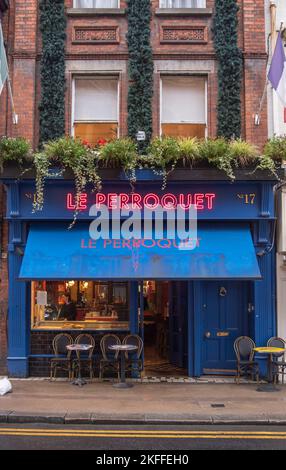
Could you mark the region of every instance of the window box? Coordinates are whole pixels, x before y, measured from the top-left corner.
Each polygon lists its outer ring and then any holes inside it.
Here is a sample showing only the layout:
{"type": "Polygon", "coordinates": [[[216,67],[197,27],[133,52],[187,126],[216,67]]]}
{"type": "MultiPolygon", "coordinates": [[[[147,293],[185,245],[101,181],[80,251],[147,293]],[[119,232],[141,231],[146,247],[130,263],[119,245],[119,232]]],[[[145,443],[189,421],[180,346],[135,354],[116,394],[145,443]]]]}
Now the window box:
{"type": "MultiPolygon", "coordinates": [[[[209,181],[230,181],[226,174],[222,171],[208,166],[194,168],[178,167],[173,170],[168,177],[168,181],[209,181]]],[[[26,180],[35,180],[35,167],[30,163],[24,164],[21,169],[15,162],[6,162],[4,168],[3,172],[0,176],[1,181],[17,179],[26,180]],[[30,168],[30,170],[23,174],[23,170],[30,168]]],[[[235,182],[240,181],[276,181],[275,177],[269,170],[258,170],[253,174],[254,167],[252,168],[238,169],[233,171],[236,177],[235,182]]],[[[115,181],[126,180],[127,178],[121,168],[101,168],[98,172],[103,181],[115,181]]],[[[154,174],[152,170],[146,169],[136,169],[136,175],[138,180],[153,181],[158,180],[158,175],[154,174]]],[[[67,181],[74,179],[72,171],[63,171],[62,178],[67,181]]],[[[283,169],[277,171],[278,177],[283,178],[283,169]]],[[[52,178],[48,178],[52,183],[52,178]]],[[[59,179],[55,177],[54,180],[59,179]]]]}

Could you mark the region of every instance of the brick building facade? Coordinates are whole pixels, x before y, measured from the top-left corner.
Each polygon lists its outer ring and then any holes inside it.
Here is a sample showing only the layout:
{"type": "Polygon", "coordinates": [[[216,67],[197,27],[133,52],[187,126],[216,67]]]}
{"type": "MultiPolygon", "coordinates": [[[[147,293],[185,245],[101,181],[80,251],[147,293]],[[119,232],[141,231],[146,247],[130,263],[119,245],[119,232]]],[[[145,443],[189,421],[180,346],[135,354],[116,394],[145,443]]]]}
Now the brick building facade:
{"type": "MultiPolygon", "coordinates": [[[[206,0],[205,8],[159,8],[165,3],[158,0],[152,0],[151,38],[154,62],[153,133],[159,135],[164,123],[160,122],[162,115],[161,103],[163,82],[166,77],[205,77],[206,82],[205,107],[205,134],[211,137],[216,137],[217,75],[217,65],[212,38],[212,22],[215,5],[215,0],[206,0]]],[[[75,132],[74,88],[76,79],[94,77],[107,77],[116,76],[119,88],[118,101],[118,136],[127,135],[128,54],[126,39],[127,28],[126,1],[120,0],[119,8],[102,9],[73,8],[77,3],[72,0],[65,0],[67,20],[66,61],[66,134],[75,132]]],[[[39,29],[39,0],[16,0],[10,2],[10,7],[2,19],[3,30],[6,43],[15,107],[19,120],[17,126],[12,123],[11,109],[6,86],[0,98],[0,135],[23,136],[30,140],[34,148],[37,147],[39,132],[39,117],[38,106],[40,98],[40,77],[41,37],[39,29]]],[[[239,46],[243,52],[243,83],[241,96],[242,110],[242,137],[247,140],[261,147],[267,138],[267,105],[262,109],[260,125],[255,125],[254,116],[258,111],[265,84],[265,70],[266,60],[264,0],[238,0],[239,8],[239,46]]],[[[1,241],[2,245],[1,260],[0,345],[0,373],[5,372],[6,328],[7,302],[7,227],[3,218],[5,211],[5,195],[2,187],[0,191],[1,241]]]]}

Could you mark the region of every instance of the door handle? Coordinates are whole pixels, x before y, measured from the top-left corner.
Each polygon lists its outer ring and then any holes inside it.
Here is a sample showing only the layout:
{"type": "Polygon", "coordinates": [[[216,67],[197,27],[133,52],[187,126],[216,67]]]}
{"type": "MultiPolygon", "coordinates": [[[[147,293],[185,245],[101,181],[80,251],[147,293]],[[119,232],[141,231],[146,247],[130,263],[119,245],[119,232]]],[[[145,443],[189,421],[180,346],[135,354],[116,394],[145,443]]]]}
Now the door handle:
{"type": "Polygon", "coordinates": [[[209,331],[205,333],[205,336],[206,338],[210,338],[211,337],[211,333],[209,331]]]}

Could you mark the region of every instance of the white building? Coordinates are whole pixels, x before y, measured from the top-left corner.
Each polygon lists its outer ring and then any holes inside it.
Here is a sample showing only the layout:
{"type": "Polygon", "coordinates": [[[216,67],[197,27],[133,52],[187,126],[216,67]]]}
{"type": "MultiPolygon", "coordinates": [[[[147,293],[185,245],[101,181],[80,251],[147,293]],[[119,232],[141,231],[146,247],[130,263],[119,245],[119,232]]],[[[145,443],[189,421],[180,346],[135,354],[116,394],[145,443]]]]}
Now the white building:
{"type": "MultiPolygon", "coordinates": [[[[285,339],[286,337],[286,185],[278,195],[278,205],[279,209],[278,213],[277,236],[277,328],[277,335],[285,339]]],[[[266,22],[266,42],[269,53],[269,66],[271,61],[271,53],[275,44],[276,38],[272,31],[278,31],[286,28],[286,0],[265,0],[266,22]]],[[[274,91],[269,83],[267,87],[268,109],[268,127],[269,137],[282,135],[286,135],[286,110],[274,91]]]]}

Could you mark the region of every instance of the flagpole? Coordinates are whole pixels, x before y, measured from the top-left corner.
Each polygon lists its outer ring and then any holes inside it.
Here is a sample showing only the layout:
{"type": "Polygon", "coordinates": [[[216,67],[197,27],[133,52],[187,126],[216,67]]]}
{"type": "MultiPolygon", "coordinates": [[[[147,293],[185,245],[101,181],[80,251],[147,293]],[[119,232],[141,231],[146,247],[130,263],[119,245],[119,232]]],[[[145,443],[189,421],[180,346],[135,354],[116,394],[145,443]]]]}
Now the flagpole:
{"type": "Polygon", "coordinates": [[[18,115],[16,114],[13,97],[12,90],[10,75],[8,73],[7,82],[8,92],[10,97],[12,112],[12,116],[13,124],[16,125],[18,124],[18,115]]]}
{"type": "Polygon", "coordinates": [[[9,73],[8,63],[5,49],[4,44],[4,40],[1,22],[0,23],[0,43],[1,47],[0,54],[2,49],[4,56],[4,60],[6,67],[6,77],[5,76],[4,79],[4,83],[6,78],[7,82],[8,93],[10,98],[12,113],[13,124],[18,124],[18,116],[15,111],[11,82],[11,81],[9,73]]]}
{"type": "MultiPolygon", "coordinates": [[[[277,35],[276,23],[276,19],[277,7],[275,1],[270,1],[270,7],[271,29],[271,61],[273,56],[276,44],[278,33],[277,35]]],[[[279,119],[279,115],[278,111],[279,107],[279,101],[275,90],[273,87],[272,92],[272,105],[273,127],[273,134],[275,135],[279,135],[280,131],[279,119]]]]}

